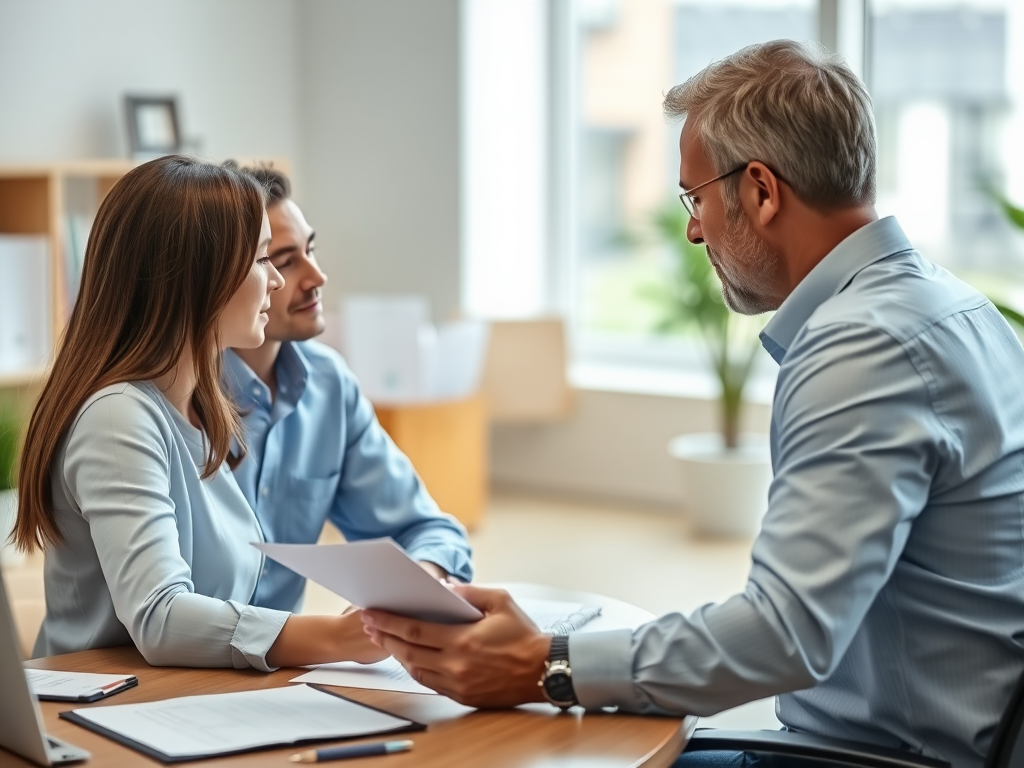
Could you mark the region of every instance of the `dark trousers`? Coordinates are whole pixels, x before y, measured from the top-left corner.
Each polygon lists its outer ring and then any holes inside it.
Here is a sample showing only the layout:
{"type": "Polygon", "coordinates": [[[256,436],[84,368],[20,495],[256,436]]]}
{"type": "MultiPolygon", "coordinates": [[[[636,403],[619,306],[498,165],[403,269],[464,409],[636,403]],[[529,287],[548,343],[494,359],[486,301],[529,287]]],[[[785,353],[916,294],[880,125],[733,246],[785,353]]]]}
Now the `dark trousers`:
{"type": "Polygon", "coordinates": [[[684,752],[674,764],[672,768],[825,768],[823,763],[806,759],[764,754],[726,751],[698,751],[690,753],[684,752]]]}

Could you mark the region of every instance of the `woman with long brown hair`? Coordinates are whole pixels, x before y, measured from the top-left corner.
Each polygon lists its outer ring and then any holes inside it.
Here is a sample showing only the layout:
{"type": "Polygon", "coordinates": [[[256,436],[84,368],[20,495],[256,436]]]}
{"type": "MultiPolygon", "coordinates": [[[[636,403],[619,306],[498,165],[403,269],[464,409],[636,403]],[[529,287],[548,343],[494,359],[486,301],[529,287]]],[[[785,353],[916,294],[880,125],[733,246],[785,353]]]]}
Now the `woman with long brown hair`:
{"type": "Polygon", "coordinates": [[[345,659],[373,662],[383,655],[365,636],[359,616],[301,616],[249,605],[263,566],[262,555],[249,542],[264,540],[260,525],[228,469],[244,452],[238,411],[221,391],[220,355],[223,348],[260,346],[272,292],[284,282],[267,257],[270,234],[262,189],[252,177],[236,169],[172,155],[137,167],[116,183],[100,206],[85,256],[80,293],[30,423],[20,464],[20,505],[15,537],[21,549],[45,548],[46,616],[35,647],[36,656],[133,643],[153,665],[270,668],[345,659]]]}

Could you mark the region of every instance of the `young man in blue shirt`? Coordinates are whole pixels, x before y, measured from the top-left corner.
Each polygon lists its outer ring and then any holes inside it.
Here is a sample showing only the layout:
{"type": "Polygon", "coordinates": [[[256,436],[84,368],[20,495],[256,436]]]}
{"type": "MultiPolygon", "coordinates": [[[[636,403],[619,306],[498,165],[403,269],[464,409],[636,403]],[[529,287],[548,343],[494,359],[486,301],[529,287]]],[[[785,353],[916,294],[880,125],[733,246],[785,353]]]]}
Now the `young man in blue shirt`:
{"type": "MultiPolygon", "coordinates": [[[[380,426],[356,379],[336,351],[313,340],[325,329],[321,300],[326,277],[315,259],[315,233],[291,197],[288,177],[269,168],[247,169],[267,189],[272,241],[267,253],[286,283],[272,298],[265,343],[260,348],[227,350],[224,355],[224,378],[243,410],[248,454],[234,471],[240,488],[257,515],[268,543],[315,543],[326,520],[334,524],[349,541],[390,536],[433,575],[467,581],[472,578],[471,551],[463,526],[438,508],[409,463],[380,426]]],[[[306,579],[267,559],[252,604],[295,612],[300,609],[306,579]]]]}

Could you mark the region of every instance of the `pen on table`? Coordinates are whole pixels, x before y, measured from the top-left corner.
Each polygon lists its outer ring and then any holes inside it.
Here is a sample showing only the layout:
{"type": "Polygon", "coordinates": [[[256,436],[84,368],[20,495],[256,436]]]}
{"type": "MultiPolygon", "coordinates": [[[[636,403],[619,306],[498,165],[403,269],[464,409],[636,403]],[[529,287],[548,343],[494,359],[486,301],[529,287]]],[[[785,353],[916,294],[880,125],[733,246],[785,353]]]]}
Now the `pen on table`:
{"type": "Polygon", "coordinates": [[[99,686],[99,690],[103,691],[107,691],[125,686],[129,684],[132,680],[132,678],[126,678],[124,679],[115,681],[103,686],[99,686]]]}
{"type": "Polygon", "coordinates": [[[412,740],[401,740],[330,748],[318,750],[311,750],[293,755],[288,759],[293,763],[314,763],[332,760],[387,754],[408,751],[412,749],[413,744],[412,740]]]}

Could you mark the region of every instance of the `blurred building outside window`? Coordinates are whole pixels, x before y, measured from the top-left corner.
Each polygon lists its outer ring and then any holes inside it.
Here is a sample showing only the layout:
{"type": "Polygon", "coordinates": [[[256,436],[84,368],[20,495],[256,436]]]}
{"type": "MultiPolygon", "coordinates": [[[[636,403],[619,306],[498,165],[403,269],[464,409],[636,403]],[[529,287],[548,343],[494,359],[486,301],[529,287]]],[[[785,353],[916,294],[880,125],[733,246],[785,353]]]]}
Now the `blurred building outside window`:
{"type": "MultiPolygon", "coordinates": [[[[563,106],[575,118],[564,123],[575,146],[566,214],[573,228],[571,252],[553,250],[550,258],[571,260],[561,295],[572,327],[574,354],[583,378],[603,365],[702,373],[703,359],[693,337],[656,335],[658,309],[644,297],[644,286],[665,279],[673,263],[669,251],[640,237],[656,208],[677,203],[679,125],[665,121],[661,111],[662,94],[711,62],[750,44],[778,38],[819,39],[820,14],[839,11],[835,32],[873,94],[878,132],[878,214],[896,215],[913,243],[928,257],[989,292],[999,291],[1009,303],[1024,307],[1024,291],[1014,298],[1015,284],[1024,287],[1024,238],[1005,223],[1000,212],[982,190],[984,181],[993,183],[1019,205],[1024,205],[1024,4],[1016,0],[868,0],[867,8],[858,0],[727,0],[711,3],[688,0],[571,0],[572,11],[561,27],[576,58],[569,70],[576,90],[563,106]]],[[[773,378],[776,369],[765,356],[762,377],[773,378]]]]}

